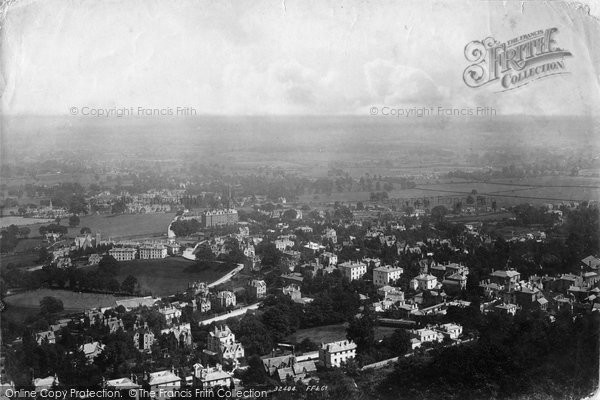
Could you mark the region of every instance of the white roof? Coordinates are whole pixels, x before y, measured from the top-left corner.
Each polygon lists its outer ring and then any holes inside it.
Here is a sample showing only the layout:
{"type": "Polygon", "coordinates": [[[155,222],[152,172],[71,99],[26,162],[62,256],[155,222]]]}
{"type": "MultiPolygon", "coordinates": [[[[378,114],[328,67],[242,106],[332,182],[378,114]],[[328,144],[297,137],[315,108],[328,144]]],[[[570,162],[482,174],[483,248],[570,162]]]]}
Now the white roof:
{"type": "Polygon", "coordinates": [[[169,370],[163,370],[165,371],[160,371],[148,374],[150,375],[148,382],[151,385],[156,385],[180,381],[182,379],[169,370]]]}
{"type": "Polygon", "coordinates": [[[106,382],[107,386],[115,388],[138,388],[141,386],[136,384],[128,378],[119,378],[117,379],[109,380],[106,382]]]}

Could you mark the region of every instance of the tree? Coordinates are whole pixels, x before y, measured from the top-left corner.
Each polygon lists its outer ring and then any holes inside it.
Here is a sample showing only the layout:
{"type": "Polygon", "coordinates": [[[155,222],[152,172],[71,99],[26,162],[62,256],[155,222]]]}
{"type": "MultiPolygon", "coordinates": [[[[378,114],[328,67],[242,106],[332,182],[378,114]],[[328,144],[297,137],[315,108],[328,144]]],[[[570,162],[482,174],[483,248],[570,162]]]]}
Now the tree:
{"type": "Polygon", "coordinates": [[[431,216],[434,221],[438,223],[443,221],[444,217],[447,213],[448,211],[446,207],[442,205],[438,205],[431,210],[431,216]]]}
{"type": "Polygon", "coordinates": [[[396,329],[393,334],[385,339],[385,344],[394,356],[402,356],[406,354],[411,348],[411,339],[409,334],[406,330],[402,329],[396,329]]]}
{"type": "Polygon", "coordinates": [[[472,195],[468,195],[466,199],[466,203],[470,205],[474,204],[475,200],[473,196],[472,195]]]}
{"type": "Polygon", "coordinates": [[[92,232],[90,228],[88,227],[82,227],[80,230],[80,234],[84,235],[85,234],[90,234],[92,232]]]}
{"type": "Polygon", "coordinates": [[[126,205],[124,201],[123,200],[119,200],[112,205],[111,209],[111,213],[114,214],[120,214],[124,213],[126,209],[126,205]]]}
{"type": "Polygon", "coordinates": [[[292,209],[289,209],[285,211],[282,216],[284,220],[294,220],[297,218],[297,214],[296,210],[292,209]]]}
{"type": "Polygon", "coordinates": [[[132,294],[135,292],[136,287],[138,283],[137,279],[133,276],[132,275],[128,275],[121,284],[121,291],[132,294]]]}
{"type": "Polygon", "coordinates": [[[54,314],[60,312],[64,310],[64,306],[62,300],[55,297],[47,296],[40,300],[40,304],[41,314],[45,315],[50,314],[54,314]]]}
{"type": "Polygon", "coordinates": [[[24,237],[22,238],[27,238],[30,233],[31,233],[31,229],[27,227],[23,227],[19,228],[19,236],[24,237]]]}
{"type": "Polygon", "coordinates": [[[79,225],[80,223],[80,219],[78,216],[74,215],[70,217],[69,218],[69,226],[71,227],[75,227],[79,225]]]}
{"type": "Polygon", "coordinates": [[[352,319],[347,329],[347,338],[355,342],[357,346],[357,350],[361,353],[368,352],[374,344],[375,339],[374,330],[374,326],[376,322],[375,318],[368,309],[365,309],[365,313],[352,319]]]}
{"type": "Polygon", "coordinates": [[[105,255],[100,261],[98,265],[98,270],[99,272],[108,276],[114,276],[118,274],[119,270],[119,265],[117,260],[113,256],[109,255],[105,255]]]}

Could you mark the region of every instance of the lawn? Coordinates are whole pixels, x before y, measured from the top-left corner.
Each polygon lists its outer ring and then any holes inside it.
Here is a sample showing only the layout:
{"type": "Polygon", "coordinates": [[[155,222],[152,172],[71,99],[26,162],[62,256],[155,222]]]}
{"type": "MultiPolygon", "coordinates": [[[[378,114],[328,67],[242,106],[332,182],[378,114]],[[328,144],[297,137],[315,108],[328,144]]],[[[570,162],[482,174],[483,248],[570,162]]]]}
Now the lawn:
{"type": "MultiPolygon", "coordinates": [[[[346,324],[336,324],[319,327],[301,329],[286,338],[287,340],[292,342],[294,341],[298,343],[307,338],[318,344],[342,340],[346,340],[346,324]]],[[[392,334],[396,328],[377,326],[375,329],[375,339],[379,340],[392,334]]]]}
{"type": "Polygon", "coordinates": [[[19,308],[35,309],[39,308],[39,303],[42,298],[49,296],[58,298],[62,300],[65,310],[70,311],[79,311],[92,308],[101,307],[109,307],[115,305],[115,300],[123,298],[107,294],[86,293],[63,290],[41,289],[24,292],[6,297],[2,300],[8,304],[8,308],[14,307],[19,308]]]}
{"type": "Polygon", "coordinates": [[[24,253],[20,254],[4,254],[0,256],[0,267],[4,267],[9,264],[13,264],[17,265],[21,264],[24,267],[39,265],[37,261],[39,257],[39,253],[24,253]]]}
{"type": "MultiPolygon", "coordinates": [[[[100,232],[103,239],[112,238],[155,237],[166,236],[168,227],[176,213],[154,213],[150,214],[132,214],[110,215],[91,215],[80,217],[80,224],[77,230],[77,234],[81,227],[89,227],[93,233],[100,232]]],[[[73,235],[74,231],[72,229],[69,234],[73,235]]]]}
{"type": "Polygon", "coordinates": [[[198,280],[210,283],[218,279],[236,267],[223,264],[208,264],[199,269],[193,271],[189,267],[195,264],[195,262],[179,257],[169,257],[164,259],[148,260],[133,260],[120,263],[120,271],[117,278],[120,282],[130,275],[135,276],[143,290],[148,290],[155,296],[165,296],[184,291],[188,287],[188,283],[198,280]]]}

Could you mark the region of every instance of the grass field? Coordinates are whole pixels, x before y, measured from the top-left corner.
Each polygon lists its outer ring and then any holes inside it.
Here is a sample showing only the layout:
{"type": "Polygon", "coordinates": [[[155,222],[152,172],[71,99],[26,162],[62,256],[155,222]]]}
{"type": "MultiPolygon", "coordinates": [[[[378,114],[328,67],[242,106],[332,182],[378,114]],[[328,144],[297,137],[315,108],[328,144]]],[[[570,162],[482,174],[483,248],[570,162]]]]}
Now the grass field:
{"type": "MultiPolygon", "coordinates": [[[[76,233],[82,227],[89,227],[94,233],[100,232],[103,239],[109,237],[114,238],[153,237],[166,236],[168,226],[175,216],[175,213],[155,213],[151,214],[134,214],[110,215],[91,215],[81,217],[81,221],[76,233]]],[[[70,230],[70,235],[74,232],[70,230]]]]}
{"type": "Polygon", "coordinates": [[[114,306],[116,300],[123,298],[107,294],[83,293],[63,290],[39,289],[38,290],[25,292],[6,297],[3,300],[11,307],[33,309],[38,309],[40,300],[45,297],[50,296],[62,299],[65,310],[70,311],[78,311],[93,308],[114,306]]]}
{"type": "Polygon", "coordinates": [[[185,269],[195,263],[180,257],[169,257],[164,259],[150,260],[133,260],[120,263],[120,270],[117,280],[122,281],[129,275],[135,276],[142,289],[150,291],[155,296],[165,296],[184,291],[188,287],[188,283],[198,280],[210,283],[218,279],[233,269],[224,264],[209,266],[196,272],[186,272],[185,269]]]}
{"type": "MultiPolygon", "coordinates": [[[[524,203],[540,204],[567,201],[600,200],[600,179],[584,177],[547,176],[519,179],[504,179],[491,182],[466,182],[460,179],[438,183],[419,183],[415,189],[395,190],[389,192],[389,198],[409,199],[428,198],[433,199],[432,204],[436,206],[437,198],[440,197],[440,204],[444,204],[445,198],[460,197],[465,198],[472,190],[476,190],[478,194],[487,195],[494,198],[500,207],[524,203]]],[[[316,195],[308,194],[299,196],[300,202],[309,202],[313,201],[324,202],[342,201],[351,202],[369,200],[370,192],[335,192],[328,195],[320,193],[316,195]]]]}
{"type": "MultiPolygon", "coordinates": [[[[319,327],[298,330],[293,334],[285,338],[289,341],[293,341],[300,342],[307,338],[316,343],[326,343],[346,339],[346,324],[336,324],[334,325],[330,325],[319,327]]],[[[377,326],[375,329],[375,339],[379,340],[392,334],[396,328],[377,326]]]]}
{"type": "Polygon", "coordinates": [[[24,253],[22,254],[4,254],[0,256],[0,267],[4,267],[9,264],[13,264],[17,265],[21,264],[25,267],[34,266],[39,264],[37,261],[39,257],[39,253],[24,253]]]}

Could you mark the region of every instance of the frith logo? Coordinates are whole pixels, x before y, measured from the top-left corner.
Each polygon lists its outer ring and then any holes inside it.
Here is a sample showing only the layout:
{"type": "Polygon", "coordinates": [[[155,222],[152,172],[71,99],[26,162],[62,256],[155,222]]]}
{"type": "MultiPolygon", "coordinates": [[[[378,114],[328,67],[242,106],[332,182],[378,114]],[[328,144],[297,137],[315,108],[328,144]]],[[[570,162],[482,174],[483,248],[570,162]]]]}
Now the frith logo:
{"type": "Polygon", "coordinates": [[[569,51],[556,47],[555,34],[559,31],[556,27],[519,36],[504,43],[500,43],[490,36],[482,41],[473,41],[466,45],[464,51],[466,59],[473,63],[464,70],[463,79],[466,85],[475,88],[498,81],[501,87],[500,91],[510,90],[527,84],[535,80],[549,76],[568,73],[564,59],[573,55],[569,51]]]}

